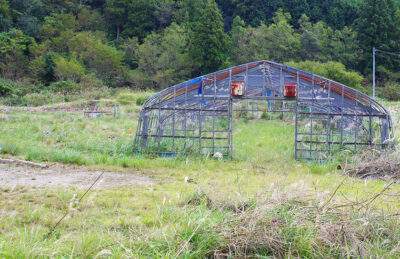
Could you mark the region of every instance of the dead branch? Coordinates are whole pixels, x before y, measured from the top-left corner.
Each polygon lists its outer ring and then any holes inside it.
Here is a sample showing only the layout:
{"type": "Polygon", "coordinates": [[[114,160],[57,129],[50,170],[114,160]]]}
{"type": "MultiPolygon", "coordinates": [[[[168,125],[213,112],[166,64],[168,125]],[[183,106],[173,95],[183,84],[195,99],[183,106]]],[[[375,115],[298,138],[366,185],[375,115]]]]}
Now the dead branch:
{"type": "Polygon", "coordinates": [[[341,183],[340,183],[332,194],[329,198],[319,209],[320,210],[321,210],[328,205],[333,198],[336,194],[337,192],[344,183],[347,178],[344,178],[341,183]]]}
{"type": "Polygon", "coordinates": [[[48,165],[36,163],[28,161],[16,159],[6,159],[0,158],[0,163],[11,164],[15,163],[16,164],[21,164],[40,168],[45,169],[49,167],[48,165]]]}

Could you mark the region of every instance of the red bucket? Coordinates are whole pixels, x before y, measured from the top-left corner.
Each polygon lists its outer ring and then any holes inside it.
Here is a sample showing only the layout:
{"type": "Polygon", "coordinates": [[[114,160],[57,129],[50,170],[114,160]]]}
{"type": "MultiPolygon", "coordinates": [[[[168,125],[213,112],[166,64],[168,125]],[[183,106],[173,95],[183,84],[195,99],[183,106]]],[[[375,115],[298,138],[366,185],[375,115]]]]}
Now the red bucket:
{"type": "Polygon", "coordinates": [[[297,83],[285,83],[284,85],[285,89],[284,96],[287,97],[296,97],[297,95],[297,83]]]}
{"type": "Polygon", "coordinates": [[[231,85],[231,92],[232,96],[243,96],[244,92],[244,82],[232,82],[231,85]]]}

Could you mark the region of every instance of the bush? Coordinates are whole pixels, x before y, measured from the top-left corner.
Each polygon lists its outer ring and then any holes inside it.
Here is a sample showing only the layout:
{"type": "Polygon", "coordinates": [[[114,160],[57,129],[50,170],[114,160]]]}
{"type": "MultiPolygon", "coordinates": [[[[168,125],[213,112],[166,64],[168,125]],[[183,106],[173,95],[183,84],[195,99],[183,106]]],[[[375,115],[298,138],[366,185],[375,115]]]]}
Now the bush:
{"type": "Polygon", "coordinates": [[[4,96],[9,94],[12,91],[10,86],[5,82],[4,81],[0,81],[0,96],[4,96]]]}
{"type": "Polygon", "coordinates": [[[125,105],[129,104],[133,104],[135,102],[136,98],[136,96],[134,94],[130,93],[122,93],[118,95],[117,101],[121,104],[125,105]]]}
{"type": "Polygon", "coordinates": [[[151,95],[150,93],[142,92],[137,92],[135,93],[131,92],[127,92],[127,90],[123,90],[123,92],[119,92],[118,94],[117,101],[121,104],[123,105],[134,104],[134,103],[139,106],[143,105],[145,102],[151,95]]]}
{"type": "Polygon", "coordinates": [[[136,100],[136,105],[140,106],[144,104],[147,100],[149,97],[147,96],[140,96],[142,97],[138,97],[136,100]]]}
{"type": "Polygon", "coordinates": [[[70,94],[75,92],[79,90],[79,85],[72,81],[60,81],[58,82],[52,83],[49,87],[49,88],[51,91],[65,94],[70,94]]]}
{"type": "Polygon", "coordinates": [[[21,105],[25,105],[26,103],[24,99],[25,96],[30,93],[39,92],[43,89],[43,85],[38,84],[34,85],[28,81],[21,80],[19,81],[15,81],[0,79],[0,96],[3,96],[1,102],[5,104],[21,105]]]}
{"type": "Polygon", "coordinates": [[[128,83],[130,88],[133,89],[143,90],[146,89],[153,88],[154,86],[152,83],[152,82],[149,77],[144,73],[138,69],[134,70],[131,70],[126,72],[125,74],[125,78],[128,83]]]}
{"type": "Polygon", "coordinates": [[[394,82],[387,82],[383,90],[384,94],[383,92],[384,97],[390,100],[391,101],[400,101],[400,86],[398,83],[394,82]]]}
{"type": "Polygon", "coordinates": [[[267,112],[264,111],[261,116],[261,119],[266,119],[264,120],[268,119],[268,117],[267,112]]]}
{"type": "Polygon", "coordinates": [[[326,63],[315,62],[311,61],[305,61],[303,62],[290,62],[286,63],[286,65],[311,73],[327,78],[346,85],[358,90],[364,91],[361,85],[363,78],[358,72],[347,71],[345,67],[342,63],[330,61],[326,63]]]}
{"type": "Polygon", "coordinates": [[[68,43],[69,50],[76,53],[76,58],[82,60],[88,70],[96,74],[101,79],[109,84],[114,84],[114,78],[120,76],[124,69],[123,58],[124,58],[123,53],[114,47],[107,45],[103,43],[103,35],[100,35],[93,32],[80,32],[73,36],[68,43]]]}
{"type": "Polygon", "coordinates": [[[82,89],[92,89],[96,88],[97,89],[102,88],[106,87],[105,86],[101,80],[97,78],[94,74],[88,74],[90,75],[85,75],[81,77],[79,85],[80,85],[82,89]]]}
{"type": "Polygon", "coordinates": [[[23,99],[23,104],[29,104],[33,106],[38,106],[50,103],[53,101],[55,101],[55,95],[52,93],[48,91],[43,91],[39,93],[33,93],[25,95],[22,99],[23,99]]]}
{"type": "Polygon", "coordinates": [[[55,70],[54,68],[55,77],[59,80],[70,80],[76,82],[80,81],[82,77],[85,73],[85,68],[75,59],[77,58],[72,57],[68,60],[64,59],[63,57],[59,57],[55,62],[55,70]]]}

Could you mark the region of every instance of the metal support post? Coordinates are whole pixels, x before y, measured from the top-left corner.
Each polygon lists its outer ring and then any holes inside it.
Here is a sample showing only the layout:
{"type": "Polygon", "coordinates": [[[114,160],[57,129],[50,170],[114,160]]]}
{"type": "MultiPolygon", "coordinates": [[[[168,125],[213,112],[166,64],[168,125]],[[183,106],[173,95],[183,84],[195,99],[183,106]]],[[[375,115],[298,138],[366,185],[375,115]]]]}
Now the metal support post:
{"type": "MultiPolygon", "coordinates": [[[[314,96],[314,74],[312,77],[312,92],[311,97],[310,114],[310,159],[313,159],[312,151],[313,133],[313,114],[314,96]]],[[[298,77],[298,73],[297,71],[297,75],[298,77]]]]}
{"type": "Polygon", "coordinates": [[[184,119],[184,138],[185,136],[184,143],[184,153],[186,153],[187,145],[187,88],[189,87],[185,86],[185,102],[184,119]]]}
{"type": "Polygon", "coordinates": [[[216,74],[214,74],[213,82],[214,86],[214,96],[213,105],[214,115],[212,121],[213,119],[213,136],[212,149],[212,153],[215,154],[215,127],[216,109],[216,101],[217,83],[216,74]]]}
{"type": "MultiPolygon", "coordinates": [[[[231,159],[233,155],[232,152],[233,152],[232,145],[232,137],[233,119],[233,115],[232,108],[233,110],[232,100],[232,96],[230,93],[228,103],[228,144],[227,151],[231,159]]],[[[232,80],[232,69],[230,69],[229,72],[229,86],[231,86],[232,80]]]]}
{"type": "Polygon", "coordinates": [[[376,49],[374,46],[373,51],[373,100],[375,100],[375,69],[376,63],[375,59],[376,55],[376,49]]]}
{"type": "Polygon", "coordinates": [[[173,105],[173,110],[172,121],[173,119],[172,126],[172,136],[173,134],[172,143],[172,153],[175,153],[175,130],[176,124],[175,126],[176,120],[176,110],[175,112],[176,106],[176,87],[174,87],[173,105]]]}
{"type": "Polygon", "coordinates": [[[344,128],[343,130],[344,122],[343,112],[344,106],[344,87],[342,84],[342,96],[341,94],[342,98],[341,105],[342,106],[341,111],[341,115],[340,130],[341,130],[340,135],[341,133],[340,140],[340,150],[342,150],[343,146],[343,132],[344,128]]]}
{"type": "Polygon", "coordinates": [[[118,114],[117,106],[117,102],[115,100],[114,107],[114,118],[116,118],[118,114]]]}
{"type": "MultiPolygon", "coordinates": [[[[202,99],[200,95],[199,98],[199,114],[198,118],[199,126],[199,153],[201,156],[202,152],[202,117],[201,119],[202,113],[202,99]]],[[[201,78],[201,82],[203,85],[203,78],[201,78]]],[[[202,96],[202,93],[201,94],[202,96]]]]}

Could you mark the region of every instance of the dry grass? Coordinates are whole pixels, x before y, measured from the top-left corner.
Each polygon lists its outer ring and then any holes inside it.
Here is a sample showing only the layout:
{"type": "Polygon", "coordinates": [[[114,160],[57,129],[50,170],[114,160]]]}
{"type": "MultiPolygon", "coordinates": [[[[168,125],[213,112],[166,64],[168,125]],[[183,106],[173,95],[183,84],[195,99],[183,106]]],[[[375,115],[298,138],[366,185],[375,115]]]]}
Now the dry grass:
{"type": "Polygon", "coordinates": [[[380,179],[385,180],[389,179],[393,177],[397,177],[400,173],[400,151],[392,151],[384,153],[376,150],[369,149],[362,153],[352,158],[351,162],[343,167],[346,174],[363,179],[380,179]]]}
{"type": "MultiPolygon", "coordinates": [[[[398,230],[394,228],[399,222],[398,217],[385,215],[384,213],[370,209],[369,204],[378,197],[374,196],[362,202],[344,204],[334,199],[337,190],[341,188],[341,183],[333,194],[324,200],[315,199],[315,194],[301,191],[268,195],[264,196],[268,198],[259,199],[246,209],[232,214],[228,220],[230,226],[219,226],[219,232],[224,234],[226,240],[226,245],[220,247],[214,251],[213,256],[217,258],[258,258],[265,255],[277,258],[289,258],[293,257],[302,258],[347,258],[351,257],[370,258],[378,258],[383,256],[394,257],[399,257],[398,230]]],[[[379,195],[383,195],[390,187],[383,189],[379,195]]]]}
{"type": "Polygon", "coordinates": [[[218,190],[205,190],[202,184],[192,179],[188,179],[187,183],[194,183],[197,187],[197,191],[182,203],[182,207],[190,207],[194,210],[202,206],[207,208],[206,215],[224,213],[224,224],[216,224],[216,230],[219,236],[224,236],[224,243],[208,254],[212,258],[256,258],[267,256],[278,258],[374,258],[388,257],[392,258],[400,256],[399,236],[400,232],[397,226],[400,221],[399,214],[391,214],[387,211],[377,209],[376,204],[379,200],[389,197],[398,199],[399,195],[389,191],[399,179],[393,178],[375,193],[368,194],[364,199],[344,200],[340,192],[352,186],[353,178],[345,178],[329,193],[322,194],[318,191],[310,190],[309,185],[301,181],[288,186],[272,186],[265,191],[250,199],[225,200],[218,190]]]}

